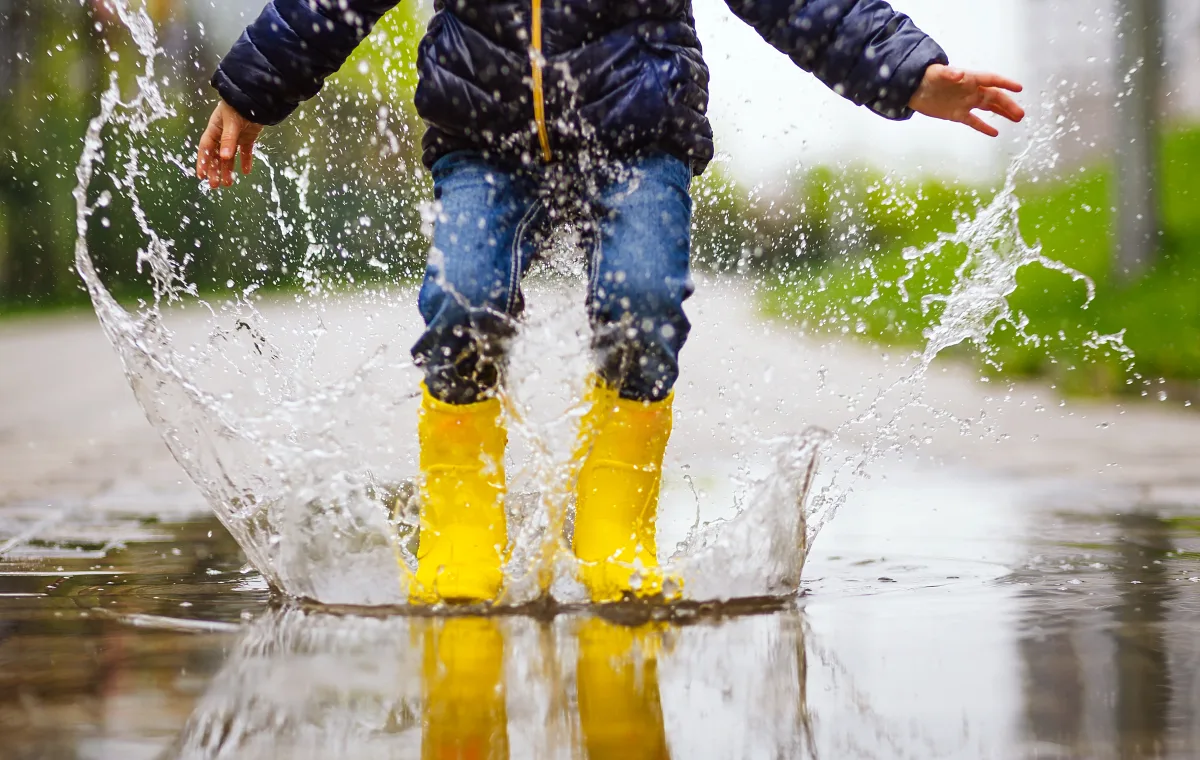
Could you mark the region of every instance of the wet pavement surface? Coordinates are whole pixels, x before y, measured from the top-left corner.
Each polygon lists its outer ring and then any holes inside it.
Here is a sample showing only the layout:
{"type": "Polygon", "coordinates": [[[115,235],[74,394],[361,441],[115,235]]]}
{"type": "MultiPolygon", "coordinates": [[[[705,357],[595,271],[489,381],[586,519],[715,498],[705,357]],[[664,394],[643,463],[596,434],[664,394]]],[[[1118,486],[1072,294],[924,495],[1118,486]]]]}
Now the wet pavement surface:
{"type": "MultiPolygon", "coordinates": [[[[949,408],[974,408],[1008,394],[997,415],[1010,437],[980,441],[945,434],[925,453],[955,466],[910,461],[883,464],[817,539],[805,571],[805,594],[780,609],[693,612],[656,620],[633,611],[443,618],[318,609],[274,598],[233,541],[182,478],[129,397],[108,349],[87,321],[61,320],[0,328],[0,363],[23,368],[0,377],[0,758],[361,758],[1189,758],[1200,756],[1200,481],[1194,463],[1200,416],[1167,410],[1074,404],[1062,410],[1044,388],[989,389],[955,368],[930,380],[930,390],[949,408]],[[37,353],[50,339],[72,350],[37,353]]],[[[791,371],[779,335],[730,336],[698,327],[720,350],[695,349],[694,357],[744,370],[747,345],[773,354],[777,376],[753,403],[782,417],[828,424],[841,403],[799,395],[819,371],[848,386],[879,370],[869,349],[807,347],[791,371]]],[[[723,373],[694,371],[693,395],[715,394],[723,373]]]]}
{"type": "MultiPolygon", "coordinates": [[[[652,621],[634,611],[444,618],[323,610],[274,599],[214,518],[161,523],[139,510],[71,513],[28,540],[8,541],[0,564],[0,756],[7,758],[298,757],[630,757],[1129,758],[1194,757],[1200,749],[1200,611],[1200,521],[1176,508],[1090,509],[1052,484],[1014,489],[999,483],[930,487],[915,479],[868,491],[832,524],[809,560],[805,596],[781,609],[723,614],[717,610],[652,621]]],[[[4,512],[6,535],[40,516],[10,505],[4,512]]]]}

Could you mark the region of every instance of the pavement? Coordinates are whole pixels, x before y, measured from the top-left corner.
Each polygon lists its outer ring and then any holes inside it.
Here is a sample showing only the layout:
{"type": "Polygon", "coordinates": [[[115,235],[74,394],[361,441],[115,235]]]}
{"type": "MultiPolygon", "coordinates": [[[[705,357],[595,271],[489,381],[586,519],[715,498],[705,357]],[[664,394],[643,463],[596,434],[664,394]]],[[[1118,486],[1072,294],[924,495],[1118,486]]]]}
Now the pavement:
{"type": "MultiPolygon", "coordinates": [[[[1160,505],[1200,503],[1200,468],[1195,467],[1195,452],[1200,449],[1200,414],[1175,404],[1140,399],[1098,400],[1063,399],[1052,389],[1036,383],[983,382],[968,365],[939,361],[921,382],[878,395],[912,370],[902,353],[848,340],[800,335],[788,326],[761,321],[748,287],[737,281],[709,280],[689,306],[695,328],[682,360],[682,379],[678,389],[678,425],[671,456],[679,462],[703,455],[709,461],[738,446],[711,433],[714,409],[729,421],[716,424],[770,435],[814,425],[841,432],[843,449],[868,445],[879,430],[878,419],[847,425],[878,397],[882,417],[920,388],[926,408],[910,408],[898,418],[907,468],[979,472],[1011,478],[1058,479],[1160,505]]],[[[113,495],[168,495],[183,509],[200,509],[202,501],[142,413],[128,387],[116,355],[89,313],[8,319],[0,323],[0,506],[26,502],[100,500],[113,495]]],[[[391,316],[402,343],[418,331],[415,309],[399,297],[391,316]]],[[[535,294],[531,320],[538,315],[535,294]]]]}

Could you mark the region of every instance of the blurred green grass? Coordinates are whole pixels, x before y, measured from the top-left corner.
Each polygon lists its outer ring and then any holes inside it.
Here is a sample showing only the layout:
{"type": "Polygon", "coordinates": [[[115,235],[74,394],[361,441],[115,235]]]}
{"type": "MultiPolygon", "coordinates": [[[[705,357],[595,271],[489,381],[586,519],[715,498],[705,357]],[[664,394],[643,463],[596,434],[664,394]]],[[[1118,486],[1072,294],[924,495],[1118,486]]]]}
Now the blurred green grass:
{"type": "MultiPolygon", "coordinates": [[[[89,187],[92,202],[107,190],[113,200],[93,215],[86,241],[95,267],[112,294],[125,304],[152,297],[149,273],[138,265],[138,253],[148,242],[133,214],[130,187],[136,188],[150,228],[173,243],[172,253],[200,293],[232,296],[250,286],[287,292],[318,283],[322,289],[346,288],[366,282],[408,282],[423,273],[427,243],[421,229],[419,202],[429,196],[429,176],[419,167],[419,123],[411,103],[416,81],[415,49],[425,25],[424,12],[412,4],[395,11],[373,29],[370,40],[327,85],[321,97],[300,109],[287,123],[264,134],[259,155],[272,161],[259,161],[253,175],[221,193],[205,192],[190,172],[197,140],[217,98],[207,80],[224,48],[205,36],[189,4],[159,5],[154,18],[165,53],[156,60],[159,90],[176,115],[158,122],[131,142],[128,127],[111,123],[105,131],[105,157],[89,187]],[[308,209],[301,187],[318,203],[308,209]]],[[[126,28],[97,4],[65,0],[18,4],[28,21],[6,28],[0,12],[0,74],[7,74],[12,87],[0,90],[0,317],[87,307],[88,299],[73,265],[77,229],[73,193],[84,131],[113,75],[120,84],[123,98],[132,100],[143,62],[126,28]]]]}
{"type": "MultiPolygon", "coordinates": [[[[1023,337],[1009,324],[1001,323],[990,337],[985,350],[958,348],[956,354],[969,353],[988,376],[1048,377],[1068,392],[1099,394],[1119,392],[1157,393],[1160,378],[1191,384],[1200,374],[1200,126],[1169,132],[1162,145],[1162,258],[1135,282],[1123,283],[1112,275],[1113,237],[1112,170],[1106,165],[1091,166],[1053,183],[1030,183],[1019,187],[1021,236],[1029,243],[1042,245],[1042,253],[1089,276],[1096,283],[1096,298],[1085,308],[1086,288],[1066,275],[1034,265],[1020,269],[1017,289],[1008,299],[1015,313],[1028,318],[1023,337]],[[1088,348],[1091,336],[1122,333],[1126,344],[1135,354],[1132,373],[1121,356],[1105,347],[1088,348]]],[[[762,290],[764,310],[812,332],[853,336],[893,345],[919,346],[941,310],[936,305],[924,314],[920,295],[948,292],[966,252],[948,246],[940,255],[923,257],[907,287],[911,297],[905,300],[896,284],[908,269],[902,252],[934,242],[939,231],[952,231],[961,213],[972,215],[987,198],[931,182],[864,199],[864,214],[885,242],[847,259],[828,258],[769,281],[762,290]]]]}

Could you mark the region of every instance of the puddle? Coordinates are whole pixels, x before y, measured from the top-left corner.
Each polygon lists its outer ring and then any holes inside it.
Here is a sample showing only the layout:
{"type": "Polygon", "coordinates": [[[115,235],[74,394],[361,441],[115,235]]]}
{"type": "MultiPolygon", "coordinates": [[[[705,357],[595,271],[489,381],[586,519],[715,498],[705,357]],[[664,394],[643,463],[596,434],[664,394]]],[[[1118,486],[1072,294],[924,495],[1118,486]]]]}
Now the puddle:
{"type": "MultiPolygon", "coordinates": [[[[849,501],[809,556],[804,595],[793,603],[748,615],[699,610],[656,621],[634,613],[436,617],[335,612],[274,600],[215,517],[169,522],[101,510],[88,523],[44,525],[0,557],[0,723],[7,757],[121,758],[544,757],[1184,758],[1200,749],[1200,640],[1195,636],[1200,619],[1200,524],[1177,507],[1088,508],[1087,496],[1052,484],[1037,487],[900,474],[849,501]]],[[[21,508],[0,511],[13,527],[21,508]]]]}

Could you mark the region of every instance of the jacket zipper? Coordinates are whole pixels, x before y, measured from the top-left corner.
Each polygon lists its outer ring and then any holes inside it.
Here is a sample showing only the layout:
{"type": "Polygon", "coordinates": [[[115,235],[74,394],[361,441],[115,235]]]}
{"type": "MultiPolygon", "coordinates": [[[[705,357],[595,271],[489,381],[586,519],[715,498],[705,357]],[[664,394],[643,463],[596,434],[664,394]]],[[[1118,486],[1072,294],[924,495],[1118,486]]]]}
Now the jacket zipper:
{"type": "Polygon", "coordinates": [[[530,56],[532,67],[532,88],[534,115],[543,160],[548,163],[552,160],[553,155],[551,151],[545,116],[545,108],[543,82],[543,70],[544,58],[542,52],[542,19],[541,0],[532,0],[531,39],[532,44],[530,52],[530,56]]]}

